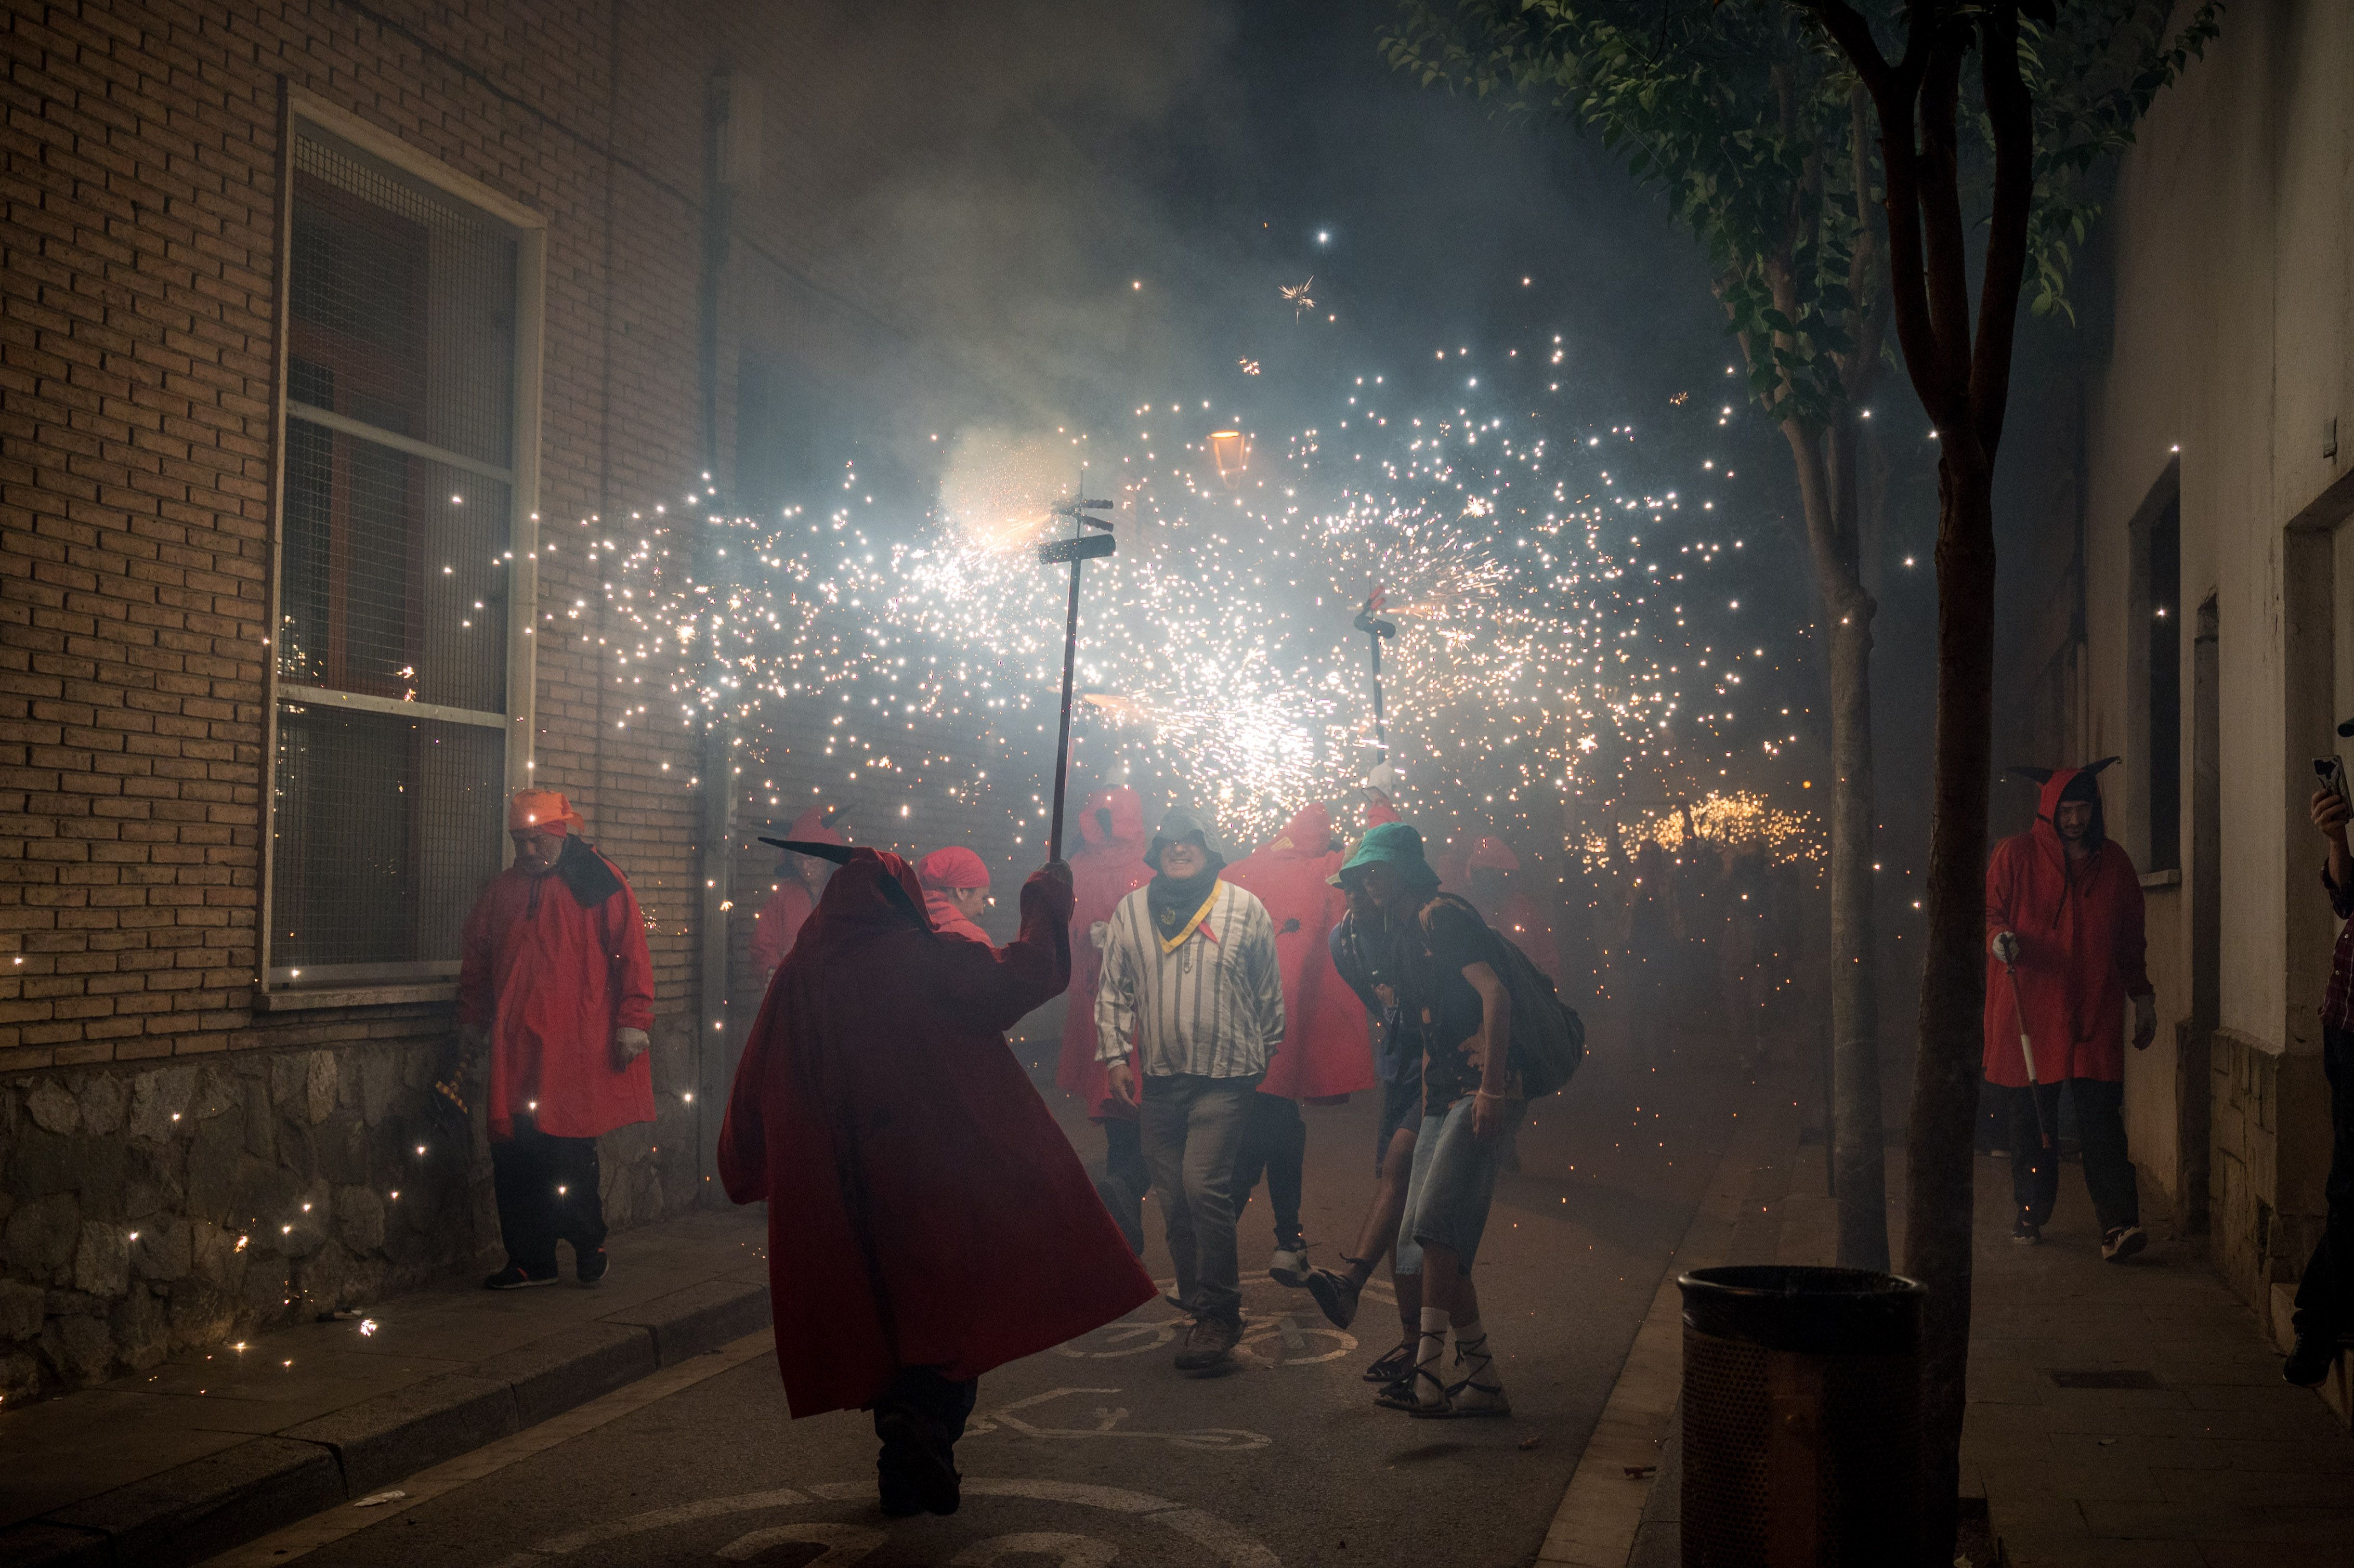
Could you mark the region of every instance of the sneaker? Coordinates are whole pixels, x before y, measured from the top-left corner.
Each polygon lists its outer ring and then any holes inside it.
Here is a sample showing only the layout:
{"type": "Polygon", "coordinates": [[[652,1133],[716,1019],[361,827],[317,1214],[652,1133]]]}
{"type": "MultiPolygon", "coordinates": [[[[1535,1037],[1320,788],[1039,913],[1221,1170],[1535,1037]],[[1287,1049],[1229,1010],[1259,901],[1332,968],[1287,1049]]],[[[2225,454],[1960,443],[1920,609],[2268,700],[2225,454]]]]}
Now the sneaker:
{"type": "Polygon", "coordinates": [[[2015,1245],[2041,1245],[2042,1241],[2040,1227],[2023,1219],[2015,1221],[2009,1238],[2015,1245]]]}
{"type": "Polygon", "coordinates": [[[2104,1236],[2101,1250],[2104,1261],[2121,1262],[2137,1255],[2145,1249],[2147,1238],[2142,1228],[2137,1224],[2112,1228],[2104,1236]]]}
{"type": "Polygon", "coordinates": [[[1310,1272],[1307,1257],[1307,1245],[1302,1239],[1279,1245],[1273,1253],[1268,1270],[1269,1277],[1277,1283],[1290,1288],[1301,1288],[1307,1284],[1310,1272]]]}
{"type": "Polygon", "coordinates": [[[1199,1372],[1211,1370],[1228,1362],[1240,1336],[1240,1321],[1231,1319],[1203,1317],[1195,1320],[1185,1340],[1175,1355],[1174,1365],[1180,1372],[1199,1372]]]}
{"type": "Polygon", "coordinates": [[[576,1253],[576,1277],[580,1286],[592,1287],[599,1284],[608,1271],[609,1258],[604,1249],[600,1247],[585,1254],[576,1253]]]}
{"type": "Polygon", "coordinates": [[[2282,1373],[2285,1381],[2296,1387],[2315,1387],[2325,1382],[2332,1370],[2342,1348],[2331,1336],[2300,1332],[2283,1363],[2282,1373]]]}
{"type": "Polygon", "coordinates": [[[1363,1285],[1352,1274],[1318,1267],[1306,1275],[1304,1284],[1322,1313],[1334,1327],[1346,1330],[1353,1320],[1363,1285]]]}
{"type": "Polygon", "coordinates": [[[553,1285],[558,1282],[558,1273],[552,1267],[543,1275],[530,1272],[522,1266],[511,1261],[504,1268],[487,1277],[483,1281],[484,1288],[494,1290],[509,1290],[553,1285]]]}

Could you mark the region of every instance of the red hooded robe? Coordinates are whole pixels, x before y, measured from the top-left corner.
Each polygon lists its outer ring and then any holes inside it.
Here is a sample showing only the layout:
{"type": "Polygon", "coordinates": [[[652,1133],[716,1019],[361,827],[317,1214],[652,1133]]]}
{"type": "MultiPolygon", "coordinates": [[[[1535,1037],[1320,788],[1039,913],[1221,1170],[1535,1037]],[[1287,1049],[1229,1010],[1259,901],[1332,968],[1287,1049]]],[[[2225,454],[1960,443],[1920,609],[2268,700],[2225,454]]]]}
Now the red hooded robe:
{"type": "Polygon", "coordinates": [[[717,1154],[721,1181],[737,1203],[769,1199],[771,1296],[780,1370],[794,1418],[870,1404],[903,1366],[934,1366],[959,1381],[1063,1342],[1122,1316],[1155,1295],[1072,1150],[1008,1047],[1002,1031],[1067,985],[1069,894],[1042,869],[1023,887],[1021,936],[1004,948],[941,937],[921,919],[922,889],[900,857],[862,847],[834,876],[770,989],[737,1070],[717,1154]]]}
{"type": "MultiPolygon", "coordinates": [[[[757,971],[764,985],[791,950],[799,932],[817,902],[795,873],[789,873],[758,913],[750,953],[757,971]]],[[[814,806],[796,819],[785,836],[795,841],[845,844],[847,840],[825,823],[831,814],[827,808],[814,806]]]]}
{"type": "Polygon", "coordinates": [[[1344,857],[1330,847],[1332,829],[1326,806],[1312,802],[1295,816],[1277,839],[1220,873],[1223,879],[1256,895],[1266,907],[1275,927],[1277,954],[1285,1003],[1286,1036],[1259,1087],[1261,1092],[1289,1098],[1341,1097],[1371,1087],[1376,1080],[1371,1057],[1367,1018],[1361,1001],[1337,974],[1330,952],[1329,931],[1346,911],[1346,896],[1328,882],[1344,857]]]}
{"type": "Polygon", "coordinates": [[[1122,898],[1151,879],[1153,873],[1142,858],[1148,841],[1140,797],[1132,789],[1118,788],[1096,791],[1078,816],[1082,845],[1070,858],[1076,901],[1069,929],[1074,968],[1056,1077],[1058,1086],[1080,1099],[1090,1118],[1134,1120],[1137,1112],[1110,1095],[1103,1065],[1097,1061],[1096,997],[1103,957],[1091,934],[1096,924],[1108,921],[1122,898]]]}
{"type": "Polygon", "coordinates": [[[2074,1076],[2110,1082],[2122,1081],[2125,999],[2154,992],[2145,967],[2144,900],[2137,874],[2125,849],[2099,833],[2101,819],[2095,804],[2094,853],[2071,871],[2053,819],[2062,793],[2082,769],[2056,769],[2041,786],[2036,823],[2029,832],[1999,840],[1989,859],[1986,903],[1987,938],[1984,1073],[1995,1085],[2023,1088],[2027,1081],[2010,981],[1989,947],[1996,932],[2013,931],[2020,945],[2016,978],[2041,1084],[2074,1076]]]}
{"type": "Polygon", "coordinates": [[[652,1029],[652,976],[640,906],[620,870],[576,837],[566,853],[592,855],[619,885],[588,908],[558,870],[537,876],[512,865],[488,884],[464,924],[457,1013],[461,1029],[487,1034],[491,1044],[486,1109],[493,1139],[510,1139],[515,1114],[529,1114],[539,1130],[554,1137],[588,1138],[654,1118],[649,1052],[616,1071],[610,1059],[616,1029],[652,1029]]]}

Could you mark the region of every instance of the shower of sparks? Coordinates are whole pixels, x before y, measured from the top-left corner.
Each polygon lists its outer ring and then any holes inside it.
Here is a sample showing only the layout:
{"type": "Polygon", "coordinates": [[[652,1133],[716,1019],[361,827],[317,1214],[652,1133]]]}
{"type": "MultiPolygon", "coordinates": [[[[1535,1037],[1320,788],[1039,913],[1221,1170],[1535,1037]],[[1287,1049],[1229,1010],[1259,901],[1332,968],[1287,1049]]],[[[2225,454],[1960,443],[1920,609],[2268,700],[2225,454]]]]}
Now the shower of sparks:
{"type": "Polygon", "coordinates": [[[1242,357],[1237,363],[1243,374],[1249,376],[1258,376],[1261,373],[1260,361],[1242,357]]]}
{"type": "Polygon", "coordinates": [[[1309,295],[1315,279],[1312,274],[1299,285],[1279,285],[1279,291],[1285,302],[1295,303],[1295,323],[1300,319],[1306,310],[1316,308],[1316,301],[1309,295]]]}
{"type": "MultiPolygon", "coordinates": [[[[1215,415],[1203,399],[1163,396],[1110,429],[966,432],[947,445],[938,503],[919,518],[877,507],[851,466],[829,506],[791,506],[765,520],[728,514],[706,489],[619,521],[584,519],[590,562],[604,568],[609,725],[626,731],[732,721],[743,749],[743,800],[783,816],[844,793],[885,789],[898,811],[924,798],[1003,810],[1018,837],[1043,830],[1059,681],[1066,574],[1037,563],[1052,505],[1075,492],[1117,498],[1118,554],[1084,570],[1074,776],[1151,784],[1212,812],[1232,842],[1259,838],[1308,799],[1344,800],[1374,762],[1365,640],[1352,620],[1372,585],[1385,585],[1398,635],[1383,647],[1389,748],[1412,814],[1438,830],[1514,821],[1552,834],[1641,799],[1695,800],[1691,756],[1725,760],[1741,679],[1766,650],[1712,647],[1687,621],[1728,597],[1697,581],[1733,556],[1723,511],[1679,492],[1628,427],[1559,429],[1508,394],[1489,408],[1380,406],[1371,374],[1331,400],[1331,419],[1282,440],[1237,492],[1220,486],[1207,445],[1215,415]],[[1709,714],[1691,715],[1686,688],[1705,688],[1709,714]]],[[[1751,796],[1723,795],[1697,808],[1707,825],[1751,822],[1780,855],[1806,834],[1751,796]]],[[[1685,485],[1729,477],[1691,457],[1685,485]]]]}

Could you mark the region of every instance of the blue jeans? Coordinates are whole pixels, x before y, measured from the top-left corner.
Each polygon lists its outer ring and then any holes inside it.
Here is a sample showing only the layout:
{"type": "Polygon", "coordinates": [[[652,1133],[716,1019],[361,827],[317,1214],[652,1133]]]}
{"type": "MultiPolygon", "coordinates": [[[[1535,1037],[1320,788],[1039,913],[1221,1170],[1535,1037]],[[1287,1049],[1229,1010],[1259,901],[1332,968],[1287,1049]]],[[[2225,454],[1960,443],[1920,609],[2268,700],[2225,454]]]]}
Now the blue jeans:
{"type": "Polygon", "coordinates": [[[1235,1171],[1259,1077],[1219,1078],[1192,1075],[1147,1075],[1142,1080],[1139,1124],[1144,1155],[1163,1208],[1165,1234],[1175,1269],[1179,1299],[1187,1310],[1204,1318],[1240,1321],[1240,1302],[1235,1171]]]}
{"type": "MultiPolygon", "coordinates": [[[[1466,1094],[1450,1104],[1441,1117],[1426,1117],[1416,1140],[1396,1253],[1395,1273],[1420,1275],[1425,1245],[1441,1245],[1458,1254],[1462,1273],[1469,1273],[1490,1213],[1498,1175],[1511,1146],[1510,1128],[1483,1144],[1473,1133],[1475,1095],[1466,1094]]],[[[1506,1113],[1515,1123],[1522,1107],[1508,1104],[1506,1113]]]]}

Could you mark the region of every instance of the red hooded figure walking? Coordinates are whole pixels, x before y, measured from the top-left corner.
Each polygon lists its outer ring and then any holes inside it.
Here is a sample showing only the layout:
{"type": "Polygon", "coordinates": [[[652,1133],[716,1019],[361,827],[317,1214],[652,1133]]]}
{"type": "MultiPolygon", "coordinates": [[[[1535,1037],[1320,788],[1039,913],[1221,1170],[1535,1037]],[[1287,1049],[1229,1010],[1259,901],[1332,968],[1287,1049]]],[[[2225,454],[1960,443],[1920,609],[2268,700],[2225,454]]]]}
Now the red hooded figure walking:
{"type": "Polygon", "coordinates": [[[2037,1244],[2057,1197],[2056,1128],[2062,1086],[2069,1086],[2080,1130],[2085,1181],[2103,1233],[2103,1255],[2115,1262],[2143,1250],[2137,1190],[2121,1118],[2124,1021],[2128,999],[2134,1011],[2133,1045],[2144,1049],[2155,1034],[2154,991],[2145,969],[2144,900],[2137,874],[2126,850],[2105,838],[2097,775],[2113,758],[2074,769],[2011,768],[2040,784],[2038,818],[2031,831],[2000,840],[1989,858],[1986,901],[1988,944],[1984,1073],[2008,1103],[2015,1203],[2014,1242],[2037,1244]]]}
{"type": "Polygon", "coordinates": [[[578,836],[583,822],[559,791],[534,788],[515,794],[507,812],[515,861],[486,886],[464,925],[457,1012],[461,1042],[471,1054],[488,1049],[487,1110],[496,1202],[508,1263],[483,1282],[492,1289],[511,1289],[556,1283],[559,1239],[572,1245],[579,1283],[594,1286],[607,1271],[596,1138],[610,1130],[654,1119],[648,1047],[652,1000],[652,970],[640,906],[620,870],[578,836]]]}
{"type": "Polygon", "coordinates": [[[934,929],[914,870],[895,854],[850,849],[772,983],[737,1069],[717,1153],[721,1179],[737,1203],[768,1200],[772,1298],[779,1361],[793,1417],[868,1406],[875,1414],[882,1505],[887,1513],[954,1512],[960,1498],[953,1452],[982,1372],[1087,1332],[1152,1298],[1154,1289],[1095,1195],[1086,1172],[1007,1045],[1002,1031],[1068,984],[1068,868],[1050,863],[1023,885],[1020,936],[1002,948],[934,929]]]}
{"type": "Polygon", "coordinates": [[[1083,843],[1069,862],[1075,901],[1070,925],[1072,976],[1056,1076],[1058,1086],[1079,1099],[1106,1137],[1105,1173],[1097,1192],[1136,1255],[1143,1251],[1142,1208],[1152,1181],[1142,1152],[1137,1110],[1109,1091],[1105,1065],[1097,1060],[1098,1042],[1095,1013],[1108,924],[1123,897],[1153,879],[1152,868],[1143,860],[1147,842],[1140,795],[1129,788],[1112,788],[1094,792],[1077,817],[1083,843]]]}
{"type": "MultiPolygon", "coordinates": [[[[832,869],[832,863],[817,857],[784,851],[779,869],[780,882],[755,916],[756,924],[751,941],[751,957],[760,982],[764,987],[793,947],[801,927],[814,908],[832,869]]],[[[788,832],[788,840],[841,846],[847,842],[831,824],[837,813],[829,808],[812,807],[795,820],[788,832]]]]}
{"type": "Polygon", "coordinates": [[[1330,811],[1318,801],[1300,810],[1276,838],[1223,872],[1225,880],[1259,898],[1272,921],[1287,1022],[1283,1048],[1271,1060],[1252,1106],[1233,1185],[1237,1206],[1245,1205],[1264,1171],[1277,1243],[1268,1273],[1278,1284],[1304,1287],[1310,1272],[1300,1215],[1307,1130],[1298,1101],[1341,1098],[1374,1085],[1368,1022],[1363,1004],[1334,969],[1329,933],[1347,909],[1346,895],[1330,881],[1344,858],[1333,842],[1330,811]]]}

